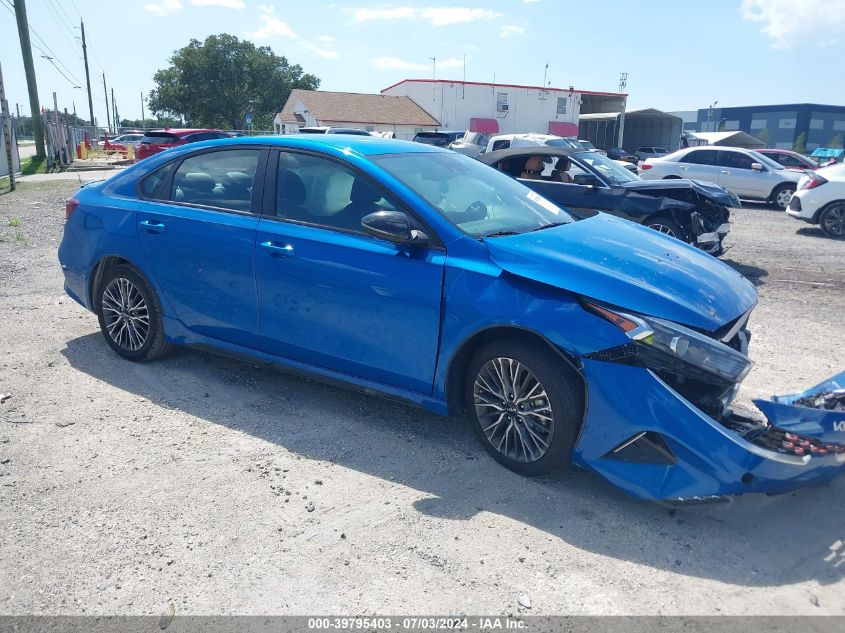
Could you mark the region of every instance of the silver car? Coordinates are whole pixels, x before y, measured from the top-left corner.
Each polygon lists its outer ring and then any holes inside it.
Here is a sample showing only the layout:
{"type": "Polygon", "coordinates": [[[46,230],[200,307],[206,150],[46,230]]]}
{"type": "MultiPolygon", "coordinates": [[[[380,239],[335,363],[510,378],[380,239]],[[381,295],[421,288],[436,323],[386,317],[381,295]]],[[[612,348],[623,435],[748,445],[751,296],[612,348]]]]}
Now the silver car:
{"type": "Polygon", "coordinates": [[[750,150],[740,148],[707,146],[682,149],[664,157],[648,159],[640,166],[642,179],[653,180],[678,178],[707,181],[717,184],[746,200],[767,202],[782,210],[787,208],[803,172],[790,170],[761,154],[750,150]]]}

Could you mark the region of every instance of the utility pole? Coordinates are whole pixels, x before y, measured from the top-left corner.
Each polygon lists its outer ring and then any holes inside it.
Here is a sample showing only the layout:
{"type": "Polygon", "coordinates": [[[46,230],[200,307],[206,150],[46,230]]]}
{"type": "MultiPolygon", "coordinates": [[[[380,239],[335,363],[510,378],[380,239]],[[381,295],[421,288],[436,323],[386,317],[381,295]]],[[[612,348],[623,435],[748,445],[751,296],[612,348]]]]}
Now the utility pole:
{"type": "Polygon", "coordinates": [[[15,190],[16,186],[15,177],[15,170],[13,160],[11,125],[11,118],[9,113],[8,104],[5,97],[5,91],[2,72],[2,67],[0,67],[0,124],[2,124],[2,133],[6,152],[7,164],[9,171],[10,190],[15,190]]]}
{"type": "Polygon", "coordinates": [[[105,73],[103,73],[104,94],[106,106],[107,120],[107,128],[110,133],[111,131],[111,121],[109,111],[110,111],[107,86],[106,81],[105,73]]]}
{"type": "Polygon", "coordinates": [[[38,97],[37,86],[34,69],[26,10],[25,0],[14,0],[14,6],[21,49],[28,89],[36,152],[35,157],[43,160],[46,156],[43,124],[40,117],[40,101],[38,97]]]}
{"type": "Polygon", "coordinates": [[[145,118],[144,103],[144,94],[142,90],[141,95],[141,99],[142,129],[146,130],[145,118]]]}
{"type": "Polygon", "coordinates": [[[119,122],[117,116],[117,111],[115,103],[113,87],[111,89],[112,117],[112,120],[114,124],[114,133],[119,135],[119,122]]]}
{"type": "Polygon", "coordinates": [[[93,104],[92,97],[87,53],[87,49],[84,26],[84,22],[80,21],[81,27],[82,45],[84,60],[89,107],[90,122],[92,127],[94,124],[93,104]]]}

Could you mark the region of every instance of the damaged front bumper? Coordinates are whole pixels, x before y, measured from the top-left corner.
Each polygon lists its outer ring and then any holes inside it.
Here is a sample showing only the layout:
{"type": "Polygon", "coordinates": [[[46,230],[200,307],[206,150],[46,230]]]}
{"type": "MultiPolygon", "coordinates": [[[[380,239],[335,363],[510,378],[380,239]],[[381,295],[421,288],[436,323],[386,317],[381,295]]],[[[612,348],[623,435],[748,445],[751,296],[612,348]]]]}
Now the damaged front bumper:
{"type": "Polygon", "coordinates": [[[845,471],[845,437],[818,436],[780,428],[765,421],[751,419],[730,412],[717,419],[703,412],[649,368],[582,357],[582,366],[588,387],[588,406],[584,423],[573,453],[573,460],[578,464],[601,475],[630,494],[644,499],[675,501],[697,501],[747,493],[781,493],[808,486],[824,484],[845,471]]]}
{"type": "Polygon", "coordinates": [[[703,232],[696,236],[696,243],[697,247],[711,254],[723,252],[722,242],[724,238],[730,231],[730,223],[726,222],[718,227],[715,231],[703,232]]]}

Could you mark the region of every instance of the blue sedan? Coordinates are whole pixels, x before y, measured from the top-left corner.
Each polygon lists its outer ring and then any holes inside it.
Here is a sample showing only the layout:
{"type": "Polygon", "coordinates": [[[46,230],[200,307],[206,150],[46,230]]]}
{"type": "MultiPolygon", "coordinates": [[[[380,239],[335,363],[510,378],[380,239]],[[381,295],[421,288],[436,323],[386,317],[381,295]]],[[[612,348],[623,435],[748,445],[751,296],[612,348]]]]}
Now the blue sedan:
{"type": "Polygon", "coordinates": [[[547,475],[572,461],[642,498],[687,501],[748,492],[778,492],[828,480],[841,471],[842,447],[809,437],[793,441],[767,422],[738,416],[728,406],[749,369],[747,320],[757,300],[753,286],[726,265],[684,243],[604,213],[576,223],[566,211],[507,176],[470,158],[428,145],[375,138],[338,136],[242,138],[197,143],[149,157],[107,181],[86,186],[67,202],[67,220],[59,255],[68,295],[97,315],[105,340],[117,354],[131,361],[151,361],[181,344],[265,361],[286,370],[406,401],[442,415],[466,410],[483,446],[501,464],[524,475],[547,475]]]}

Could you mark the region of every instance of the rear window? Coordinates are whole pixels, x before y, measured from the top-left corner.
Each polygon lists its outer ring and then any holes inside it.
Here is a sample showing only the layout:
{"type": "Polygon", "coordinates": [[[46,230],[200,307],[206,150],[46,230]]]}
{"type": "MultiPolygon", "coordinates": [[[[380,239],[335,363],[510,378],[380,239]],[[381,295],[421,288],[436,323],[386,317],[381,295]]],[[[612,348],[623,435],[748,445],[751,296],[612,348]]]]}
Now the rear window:
{"type": "Polygon", "coordinates": [[[141,140],[141,144],[163,144],[176,142],[177,138],[175,135],[167,133],[147,133],[141,140]]]}
{"type": "Polygon", "coordinates": [[[413,138],[414,142],[437,146],[438,147],[446,147],[449,143],[449,136],[445,134],[435,134],[429,133],[427,134],[418,134],[413,138]]]}

